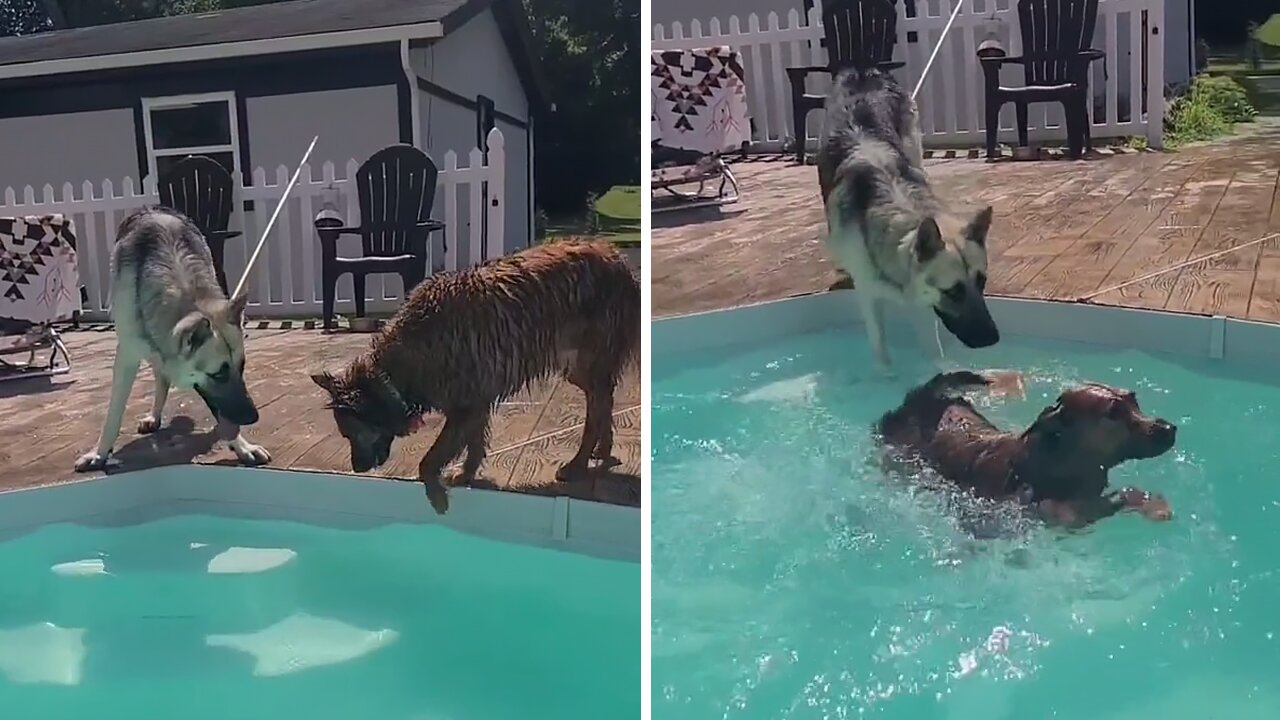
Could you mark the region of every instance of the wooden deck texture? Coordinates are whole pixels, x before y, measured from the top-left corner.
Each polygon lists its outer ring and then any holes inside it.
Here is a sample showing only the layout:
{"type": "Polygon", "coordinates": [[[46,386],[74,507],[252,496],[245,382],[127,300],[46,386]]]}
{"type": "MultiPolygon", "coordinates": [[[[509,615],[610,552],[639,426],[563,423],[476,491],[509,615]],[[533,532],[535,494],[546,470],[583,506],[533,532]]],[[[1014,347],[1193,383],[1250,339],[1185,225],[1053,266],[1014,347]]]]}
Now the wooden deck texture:
{"type": "MultiPolygon", "coordinates": [[[[494,415],[489,454],[475,486],[542,494],[562,495],[639,506],[640,430],[639,372],[632,370],[615,395],[615,453],[624,464],[609,471],[594,469],[582,481],[555,482],[554,471],[576,451],[585,412],[581,391],[562,381],[546,381],[501,406],[494,415]]],[[[76,458],[96,444],[108,403],[115,338],[111,331],[79,331],[64,336],[73,357],[73,372],[57,378],[0,382],[0,491],[83,478],[72,469],[76,458]]],[[[245,432],[252,441],[264,445],[273,456],[268,468],[350,472],[348,444],[337,432],[322,391],[309,380],[310,369],[337,369],[367,347],[371,336],[280,329],[249,331],[247,374],[250,390],[260,409],[260,422],[245,432]]],[[[122,463],[114,472],[185,463],[235,463],[234,454],[222,443],[213,441],[213,420],[194,392],[175,391],[169,397],[164,427],[155,435],[141,436],[134,431],[136,419],[148,410],[152,391],[150,371],[144,367],[135,385],[115,455],[122,463]]],[[[375,474],[385,478],[414,478],[419,460],[437,434],[443,419],[433,415],[422,432],[396,442],[390,461],[375,474]]]]}
{"type": "MultiPolygon", "coordinates": [[[[986,162],[966,159],[925,161],[933,183],[945,197],[961,202],[993,204],[996,216],[990,237],[989,294],[1067,300],[1074,300],[1196,257],[1227,249],[1280,231],[1280,123],[1248,125],[1243,134],[1229,140],[1175,152],[1153,152],[1095,157],[1086,161],[986,162]]],[[[825,227],[815,169],[786,160],[745,161],[732,165],[742,185],[743,200],[726,208],[681,210],[655,215],[652,248],[654,317],[732,306],[826,289],[836,278],[821,245],[825,227]]],[[[1280,239],[1275,239],[1093,297],[1095,303],[1280,321],[1280,239]]]]}

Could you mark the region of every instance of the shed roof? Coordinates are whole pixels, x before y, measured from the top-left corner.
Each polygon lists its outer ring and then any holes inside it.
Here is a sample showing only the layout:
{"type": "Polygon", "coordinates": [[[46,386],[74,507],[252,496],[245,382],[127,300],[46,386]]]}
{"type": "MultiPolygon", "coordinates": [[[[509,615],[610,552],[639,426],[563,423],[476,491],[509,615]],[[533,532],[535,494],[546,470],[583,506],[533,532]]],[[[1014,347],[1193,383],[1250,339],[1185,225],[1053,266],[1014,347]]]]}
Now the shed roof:
{"type": "Polygon", "coordinates": [[[175,16],[48,32],[0,39],[0,66],[54,60],[112,55],[256,40],[263,40],[444,21],[467,4],[467,0],[291,0],[283,2],[205,13],[175,16]]]}
{"type": "Polygon", "coordinates": [[[545,104],[545,87],[520,0],[291,0],[221,11],[142,20],[98,26],[60,30],[15,37],[0,38],[0,77],[15,78],[83,71],[90,60],[111,57],[111,68],[241,55],[268,54],[325,45],[336,47],[402,39],[441,37],[485,9],[492,8],[531,97],[537,105],[545,104]],[[204,51],[183,54],[192,48],[204,51]]]}

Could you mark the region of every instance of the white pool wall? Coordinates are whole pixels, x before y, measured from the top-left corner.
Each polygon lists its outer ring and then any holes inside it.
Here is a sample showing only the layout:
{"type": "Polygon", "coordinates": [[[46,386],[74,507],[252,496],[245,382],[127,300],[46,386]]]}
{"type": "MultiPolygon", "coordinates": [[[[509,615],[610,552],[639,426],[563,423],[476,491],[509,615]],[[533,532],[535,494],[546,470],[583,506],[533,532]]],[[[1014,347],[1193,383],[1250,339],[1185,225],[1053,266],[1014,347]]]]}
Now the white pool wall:
{"type": "Polygon", "coordinates": [[[450,488],[450,511],[442,517],[433,512],[419,483],[334,474],[218,466],[180,465],[136,471],[69,483],[0,493],[0,540],[29,532],[43,525],[66,522],[94,525],[130,524],[175,515],[196,513],[243,518],[285,520],[346,529],[360,529],[392,523],[437,523],[456,530],[498,540],[638,563],[640,558],[641,516],[639,509],[577,499],[467,488],[450,488]]]}
{"type": "MultiPolygon", "coordinates": [[[[1280,361],[1280,325],[1230,318],[1083,304],[996,297],[987,302],[1003,336],[1071,341],[1106,348],[1124,348],[1203,359],[1229,360],[1255,366],[1280,361]]],[[[740,307],[658,319],[653,325],[654,364],[661,365],[663,352],[673,347],[684,353],[762,344],[787,336],[835,327],[862,325],[854,290],[815,293],[740,307]]],[[[923,329],[932,343],[932,318],[885,304],[885,323],[893,344],[918,340],[923,329]]],[[[943,329],[944,342],[949,354],[963,349],[943,329]]]]}

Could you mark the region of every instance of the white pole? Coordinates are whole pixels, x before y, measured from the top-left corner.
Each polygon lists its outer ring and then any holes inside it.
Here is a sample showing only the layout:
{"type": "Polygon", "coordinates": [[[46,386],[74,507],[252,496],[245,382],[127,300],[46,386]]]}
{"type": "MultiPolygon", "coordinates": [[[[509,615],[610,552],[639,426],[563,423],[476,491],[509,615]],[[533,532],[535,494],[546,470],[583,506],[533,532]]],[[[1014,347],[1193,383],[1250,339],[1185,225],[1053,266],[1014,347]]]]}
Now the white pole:
{"type": "Polygon", "coordinates": [[[318,136],[314,136],[299,165],[292,176],[272,214],[267,225],[262,234],[253,253],[246,264],[243,274],[231,296],[233,298],[239,296],[245,285],[254,264],[259,256],[272,229],[282,209],[298,179],[302,169],[306,164],[318,140],[318,136]]]}
{"type": "Polygon", "coordinates": [[[910,97],[914,100],[922,87],[928,73],[932,66],[954,23],[963,4],[963,0],[955,0],[956,4],[944,29],[925,66],[913,92],[910,97]]]}
{"type": "MultiPolygon", "coordinates": [[[[928,73],[932,66],[954,23],[963,4],[963,0],[955,0],[956,3],[935,47],[932,52],[911,95],[912,101],[916,98],[923,85],[928,73]]],[[[941,339],[939,322],[935,317],[935,339],[940,358],[945,359],[945,353],[941,339]]]]}

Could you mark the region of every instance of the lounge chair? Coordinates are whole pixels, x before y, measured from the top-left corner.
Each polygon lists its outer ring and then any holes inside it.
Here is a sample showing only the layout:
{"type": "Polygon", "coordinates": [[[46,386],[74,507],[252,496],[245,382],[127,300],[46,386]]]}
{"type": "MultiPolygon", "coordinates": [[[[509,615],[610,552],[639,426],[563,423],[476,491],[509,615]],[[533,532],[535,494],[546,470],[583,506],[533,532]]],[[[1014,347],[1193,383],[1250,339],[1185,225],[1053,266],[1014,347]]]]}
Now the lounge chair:
{"type": "Polygon", "coordinates": [[[0,217],[0,380],[58,375],[70,372],[71,356],[53,324],[68,321],[77,322],[82,305],[74,234],[71,221],[59,214],[36,217],[0,217]],[[41,361],[43,351],[48,351],[47,362],[41,361]]]}
{"type": "Polygon", "coordinates": [[[651,177],[653,190],[666,192],[675,202],[654,203],[653,212],[734,203],[740,198],[738,182],[722,157],[723,152],[741,149],[750,140],[750,127],[741,54],[726,46],[688,50],[654,51],[651,57],[651,90],[653,98],[652,133],[654,140],[654,166],[651,177]],[[670,158],[668,162],[661,161],[664,154],[670,158]]]}

